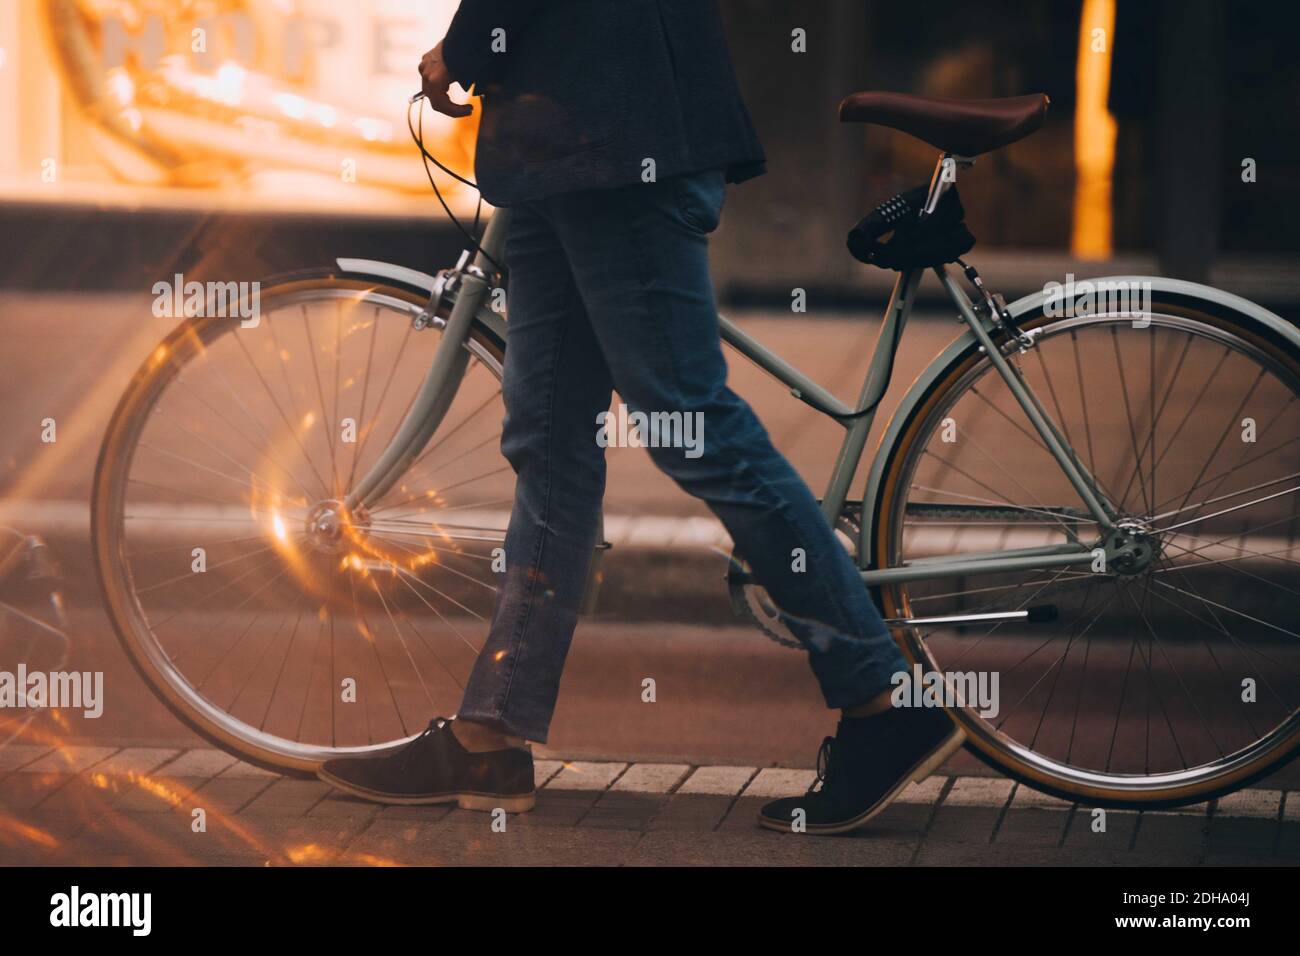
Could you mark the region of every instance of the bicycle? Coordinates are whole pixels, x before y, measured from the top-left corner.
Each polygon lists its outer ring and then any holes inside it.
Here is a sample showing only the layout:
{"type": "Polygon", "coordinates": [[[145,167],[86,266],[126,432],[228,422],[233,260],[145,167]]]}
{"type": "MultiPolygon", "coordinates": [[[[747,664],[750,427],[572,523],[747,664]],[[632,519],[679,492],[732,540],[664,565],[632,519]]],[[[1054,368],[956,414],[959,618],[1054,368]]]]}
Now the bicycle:
{"type": "MultiPolygon", "coordinates": [[[[845,403],[722,317],[722,339],[846,431],[822,502],[910,661],[943,675],[971,750],[1008,776],[1049,794],[1094,805],[1147,808],[1198,802],[1243,786],[1277,768],[1300,749],[1294,606],[1300,465],[1300,330],[1265,308],[1203,284],[1130,275],[1093,282],[1150,290],[1139,320],[1124,302],[1087,307],[1046,290],[1007,304],[958,256],[921,266],[928,225],[953,209],[955,173],[979,155],[1031,134],[1044,120],[1046,96],[963,102],[867,92],[841,104],[841,120],[873,122],[913,134],[941,151],[929,184],[881,204],[858,230],[859,257],[899,270],[857,403],[845,403]],[[915,380],[883,429],[859,499],[849,497],[923,274],[934,273],[966,329],[915,380]],[[963,696],[963,674],[998,674],[1002,703],[994,715],[963,696]]],[[[94,548],[106,606],[130,659],[172,710],[205,737],[259,765],[308,774],[328,756],[394,747],[420,731],[477,653],[467,632],[487,626],[512,477],[496,446],[508,321],[499,304],[508,209],[499,209],[453,268],[432,275],[383,262],[340,257],[332,268],[280,278],[263,289],[258,327],[219,317],[184,320],[144,362],[112,416],[97,465],[93,509],[94,548]],[[151,532],[195,528],[166,548],[140,549],[151,532]],[[386,401],[397,379],[412,397],[402,407],[386,401]],[[221,552],[197,572],[197,543],[221,552]],[[346,701],[348,677],[367,690],[360,702],[346,701]],[[376,358],[390,372],[372,388],[376,358]]],[[[775,608],[734,559],[727,577],[735,607],[774,637],[783,636],[775,608]]],[[[963,239],[959,215],[937,239],[963,239]]]]}

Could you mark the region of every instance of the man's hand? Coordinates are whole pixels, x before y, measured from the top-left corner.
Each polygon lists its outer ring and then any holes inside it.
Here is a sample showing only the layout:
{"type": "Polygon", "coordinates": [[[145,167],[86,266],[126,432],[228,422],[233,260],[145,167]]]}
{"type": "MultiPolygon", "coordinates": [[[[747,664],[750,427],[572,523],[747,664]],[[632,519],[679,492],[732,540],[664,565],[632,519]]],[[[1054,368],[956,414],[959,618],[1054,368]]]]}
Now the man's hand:
{"type": "Polygon", "coordinates": [[[423,91],[433,108],[437,111],[454,118],[463,118],[473,112],[471,105],[454,103],[448,96],[448,88],[454,82],[442,58],[442,41],[423,55],[419,68],[423,91]]]}

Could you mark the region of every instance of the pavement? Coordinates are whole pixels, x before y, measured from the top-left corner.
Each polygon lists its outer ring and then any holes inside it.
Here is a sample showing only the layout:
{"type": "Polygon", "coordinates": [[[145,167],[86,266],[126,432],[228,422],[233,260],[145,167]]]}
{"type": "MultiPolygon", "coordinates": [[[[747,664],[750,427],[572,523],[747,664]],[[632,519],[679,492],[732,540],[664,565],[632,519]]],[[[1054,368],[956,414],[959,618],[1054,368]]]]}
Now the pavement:
{"type": "Polygon", "coordinates": [[[0,750],[0,862],[6,865],[213,865],[508,866],[813,865],[898,866],[1041,865],[1049,866],[1230,865],[1292,865],[1300,863],[1300,791],[1250,790],[1174,812],[1104,812],[1104,830],[1097,811],[1047,797],[1003,779],[937,775],[912,785],[870,827],[845,838],[761,831],[753,818],[766,799],[802,792],[814,779],[813,771],[745,766],[541,760],[536,765],[538,804],[530,813],[501,816],[442,807],[381,807],[351,798],[318,781],[282,778],[210,749],[59,747],[25,744],[0,750]]]}

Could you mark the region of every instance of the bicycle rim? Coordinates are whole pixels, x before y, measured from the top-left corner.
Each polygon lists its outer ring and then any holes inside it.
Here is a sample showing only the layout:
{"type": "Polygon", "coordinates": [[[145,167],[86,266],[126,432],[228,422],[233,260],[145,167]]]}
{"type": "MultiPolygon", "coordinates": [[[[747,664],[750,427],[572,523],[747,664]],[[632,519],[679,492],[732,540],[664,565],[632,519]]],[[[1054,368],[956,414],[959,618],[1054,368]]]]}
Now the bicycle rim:
{"type": "MultiPolygon", "coordinates": [[[[965,683],[955,715],[980,756],[1026,783],[1059,796],[1118,806],[1154,806],[1194,802],[1242,786],[1294,755],[1300,743],[1300,660],[1293,597],[1300,592],[1296,474],[1300,474],[1300,368],[1293,351],[1236,319],[1173,303],[1154,303],[1148,330],[1123,317],[1036,318],[1021,325],[1038,330],[1035,349],[1018,360],[1027,380],[1105,493],[1150,534],[1151,556],[1144,566],[1108,570],[1048,568],[883,587],[878,594],[887,615],[910,616],[1056,605],[1056,622],[908,629],[904,642],[910,658],[965,683]],[[982,674],[989,686],[998,674],[999,709],[966,700],[982,674]]],[[[893,446],[875,512],[877,566],[891,566],[929,556],[1062,544],[1073,534],[1085,541],[1096,527],[984,356],[973,350],[955,361],[918,406],[893,446]]]]}

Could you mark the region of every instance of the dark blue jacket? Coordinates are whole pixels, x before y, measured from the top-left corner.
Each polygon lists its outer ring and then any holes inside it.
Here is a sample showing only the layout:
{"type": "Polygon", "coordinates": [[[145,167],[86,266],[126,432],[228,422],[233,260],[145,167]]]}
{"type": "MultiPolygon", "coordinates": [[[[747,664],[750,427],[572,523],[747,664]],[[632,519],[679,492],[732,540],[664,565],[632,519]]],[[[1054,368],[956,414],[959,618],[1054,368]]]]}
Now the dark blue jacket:
{"type": "Polygon", "coordinates": [[[475,176],[486,200],[503,207],[570,191],[612,187],[641,182],[645,159],[654,159],[656,178],[720,167],[726,169],[728,181],[738,182],[764,172],[764,155],[736,83],[716,0],[463,0],[443,42],[444,59],[455,81],[483,97],[475,176]]]}

